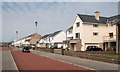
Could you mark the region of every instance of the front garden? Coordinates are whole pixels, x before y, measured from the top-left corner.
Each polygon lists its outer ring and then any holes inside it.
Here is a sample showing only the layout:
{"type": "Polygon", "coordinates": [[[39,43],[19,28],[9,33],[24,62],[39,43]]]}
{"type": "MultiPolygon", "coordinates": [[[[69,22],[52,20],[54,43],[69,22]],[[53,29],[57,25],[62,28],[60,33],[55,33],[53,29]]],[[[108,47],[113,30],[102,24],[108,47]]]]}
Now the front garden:
{"type": "MultiPolygon", "coordinates": [[[[99,61],[111,63],[120,64],[120,54],[115,54],[115,52],[113,51],[78,51],[76,52],[72,51],[68,51],[64,50],[63,53],[63,55],[66,55],[76,57],[87,59],[99,61]]],[[[47,52],[54,53],[54,49],[43,48],[39,48],[39,50],[47,52]]],[[[62,50],[62,49],[61,48],[61,50],[62,50]]]]}

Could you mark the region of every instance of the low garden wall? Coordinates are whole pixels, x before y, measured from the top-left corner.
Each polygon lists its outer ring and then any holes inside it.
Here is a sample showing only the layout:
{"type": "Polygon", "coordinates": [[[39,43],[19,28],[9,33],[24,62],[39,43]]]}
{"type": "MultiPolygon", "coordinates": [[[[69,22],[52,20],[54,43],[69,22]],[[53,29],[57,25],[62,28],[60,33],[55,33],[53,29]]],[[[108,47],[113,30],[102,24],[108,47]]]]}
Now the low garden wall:
{"type": "Polygon", "coordinates": [[[38,50],[46,52],[54,53],[54,49],[44,48],[38,48],[38,50]]]}
{"type": "Polygon", "coordinates": [[[120,64],[120,55],[118,56],[119,55],[107,54],[109,55],[102,53],[104,52],[78,52],[68,51],[64,51],[64,55],[72,56],[81,58],[93,60],[106,62],[118,64],[120,64]]]}
{"type": "Polygon", "coordinates": [[[39,50],[47,52],[59,54],[71,56],[76,57],[87,59],[93,60],[106,62],[111,63],[120,64],[120,55],[112,54],[114,53],[102,52],[90,52],[92,51],[88,52],[84,51],[86,52],[80,52],[68,51],[64,50],[60,52],[60,50],[63,50],[61,49],[53,49],[43,48],[39,48],[39,50]],[[107,55],[107,53],[108,53],[108,54],[107,55]]]}

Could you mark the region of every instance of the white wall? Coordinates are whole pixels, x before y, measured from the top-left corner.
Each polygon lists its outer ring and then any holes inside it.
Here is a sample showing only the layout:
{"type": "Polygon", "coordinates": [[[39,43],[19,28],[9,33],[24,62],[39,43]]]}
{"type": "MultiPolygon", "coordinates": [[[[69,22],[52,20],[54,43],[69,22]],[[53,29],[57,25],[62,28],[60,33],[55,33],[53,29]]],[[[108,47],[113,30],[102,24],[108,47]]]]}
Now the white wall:
{"type": "Polygon", "coordinates": [[[116,35],[116,26],[115,25],[113,26],[107,26],[104,24],[99,24],[99,26],[97,27],[93,27],[93,24],[90,24],[86,23],[88,24],[83,24],[82,20],[77,16],[76,17],[76,18],[73,24],[73,39],[75,39],[75,33],[80,33],[80,39],[83,41],[81,42],[82,44],[81,50],[83,51],[87,49],[86,48],[85,43],[94,44],[98,45],[99,43],[103,43],[103,37],[105,36],[109,36],[110,31],[111,32],[115,33],[113,34],[116,35]],[[78,27],[76,27],[76,23],[79,22],[80,22],[80,26],[78,27]],[[98,35],[96,36],[93,35],[93,32],[98,32],[98,35]]]}
{"type": "Polygon", "coordinates": [[[60,42],[64,42],[62,41],[66,40],[66,35],[64,31],[62,31],[55,36],[54,37],[52,41],[51,39],[51,43],[60,42]]]}
{"type": "Polygon", "coordinates": [[[39,43],[49,43],[49,37],[41,39],[40,39],[39,43]]]}
{"type": "Polygon", "coordinates": [[[69,37],[73,37],[73,33],[70,33],[68,32],[71,31],[72,32],[72,29],[71,29],[67,31],[67,39],[69,37]]]}
{"type": "Polygon", "coordinates": [[[78,15],[77,15],[73,24],[73,39],[76,39],[75,35],[76,33],[80,33],[80,39],[82,39],[81,43],[82,47],[81,45],[81,50],[85,49],[84,48],[84,29],[83,22],[79,17],[78,15]],[[76,23],[79,22],[80,22],[80,26],[78,27],[76,27],[76,23]]]}

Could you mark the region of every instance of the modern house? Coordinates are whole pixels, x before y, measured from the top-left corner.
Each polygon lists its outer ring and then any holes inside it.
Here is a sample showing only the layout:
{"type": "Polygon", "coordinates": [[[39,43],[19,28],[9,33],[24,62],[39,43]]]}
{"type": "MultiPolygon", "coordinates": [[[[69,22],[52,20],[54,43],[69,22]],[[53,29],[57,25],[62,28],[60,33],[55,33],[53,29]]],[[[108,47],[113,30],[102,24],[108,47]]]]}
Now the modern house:
{"type": "Polygon", "coordinates": [[[70,40],[74,39],[73,38],[73,26],[69,27],[66,31],[66,40],[62,42],[64,42],[63,47],[64,45],[64,48],[70,49],[71,44],[70,46],[70,40]]]}
{"type": "Polygon", "coordinates": [[[69,40],[73,39],[73,26],[72,26],[66,30],[66,36],[67,34],[66,38],[67,36],[67,40],[69,40]]]}
{"type": "Polygon", "coordinates": [[[117,20],[118,20],[118,18],[120,15],[115,15],[117,16],[108,17],[107,20],[107,24],[106,22],[107,26],[107,30],[106,33],[103,38],[103,44],[104,42],[103,48],[104,46],[105,50],[110,49],[116,49],[116,40],[117,42],[116,37],[117,33],[116,32],[116,27],[117,29],[116,25],[112,24],[117,20]]]}
{"type": "Polygon", "coordinates": [[[38,45],[37,46],[37,47],[46,48],[47,48],[47,47],[50,42],[49,41],[49,36],[52,34],[47,34],[43,36],[40,40],[38,45]]]}
{"type": "Polygon", "coordinates": [[[51,48],[55,48],[53,47],[57,48],[61,48],[59,47],[63,46],[63,42],[66,38],[66,35],[64,31],[60,30],[61,31],[56,31],[56,32],[45,35],[40,39],[39,43],[42,48],[42,46],[44,47],[51,48]]]}
{"type": "MultiPolygon", "coordinates": [[[[100,13],[101,12],[97,11],[95,12],[95,16],[93,15],[89,15],[77,14],[77,16],[76,16],[72,26],[73,26],[72,35],[73,35],[73,39],[69,40],[69,44],[70,50],[75,51],[85,51],[88,46],[97,46],[106,50],[109,48],[116,48],[116,25],[112,25],[111,23],[116,20],[119,15],[114,16],[110,17],[102,17],[101,18],[100,13]]],[[[68,35],[67,36],[68,38],[68,35]]]]}
{"type": "Polygon", "coordinates": [[[12,45],[18,47],[24,46],[25,45],[30,45],[35,46],[37,42],[38,42],[41,37],[42,36],[37,33],[33,33],[35,34],[32,34],[28,36],[22,38],[13,42],[12,45]]]}

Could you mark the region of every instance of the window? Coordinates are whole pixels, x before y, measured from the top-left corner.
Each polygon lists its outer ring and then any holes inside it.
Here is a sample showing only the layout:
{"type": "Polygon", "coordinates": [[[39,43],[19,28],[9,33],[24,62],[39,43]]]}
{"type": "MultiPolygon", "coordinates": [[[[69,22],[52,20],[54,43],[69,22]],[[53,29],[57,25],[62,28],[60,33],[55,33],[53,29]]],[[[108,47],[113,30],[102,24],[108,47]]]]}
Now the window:
{"type": "Polygon", "coordinates": [[[70,38],[70,40],[74,38],[72,37],[68,37],[69,40],[70,38]]]}
{"type": "Polygon", "coordinates": [[[93,27],[98,27],[98,25],[94,24],[93,27]]]}
{"type": "Polygon", "coordinates": [[[99,34],[97,32],[93,32],[93,35],[96,36],[99,34]]]}
{"type": "Polygon", "coordinates": [[[113,36],[113,33],[109,33],[110,38],[114,37],[113,36]]]}
{"type": "Polygon", "coordinates": [[[80,33],[76,33],[76,39],[80,39],[80,33]]]}
{"type": "Polygon", "coordinates": [[[72,32],[72,30],[68,31],[69,34],[73,33],[72,32]]]}
{"type": "Polygon", "coordinates": [[[79,27],[80,26],[80,22],[77,22],[76,25],[76,27],[79,27]]]}
{"type": "Polygon", "coordinates": [[[49,40],[50,42],[50,37],[49,40]]]}
{"type": "Polygon", "coordinates": [[[52,36],[52,41],[54,39],[52,36]]]}

